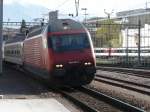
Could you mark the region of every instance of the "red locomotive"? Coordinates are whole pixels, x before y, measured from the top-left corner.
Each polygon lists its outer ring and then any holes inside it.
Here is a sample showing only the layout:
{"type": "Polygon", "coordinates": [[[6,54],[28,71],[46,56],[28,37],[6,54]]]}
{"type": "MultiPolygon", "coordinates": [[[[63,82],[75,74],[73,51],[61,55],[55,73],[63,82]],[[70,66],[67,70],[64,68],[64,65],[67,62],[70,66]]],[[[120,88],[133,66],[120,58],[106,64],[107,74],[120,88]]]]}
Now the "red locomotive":
{"type": "MultiPolygon", "coordinates": [[[[48,81],[52,84],[76,86],[84,85],[89,83],[93,80],[95,72],[96,72],[95,65],[95,59],[93,47],[90,35],[86,28],[80,23],[70,19],[56,19],[55,21],[49,22],[50,23],[44,26],[38,26],[34,28],[31,29],[26,38],[23,42],[22,50],[23,50],[22,54],[19,56],[22,56],[22,65],[25,69],[42,78],[47,80],[48,81]]],[[[6,43],[5,48],[4,46],[5,52],[5,58],[6,56],[8,51],[7,46],[11,43],[6,43]]]]}

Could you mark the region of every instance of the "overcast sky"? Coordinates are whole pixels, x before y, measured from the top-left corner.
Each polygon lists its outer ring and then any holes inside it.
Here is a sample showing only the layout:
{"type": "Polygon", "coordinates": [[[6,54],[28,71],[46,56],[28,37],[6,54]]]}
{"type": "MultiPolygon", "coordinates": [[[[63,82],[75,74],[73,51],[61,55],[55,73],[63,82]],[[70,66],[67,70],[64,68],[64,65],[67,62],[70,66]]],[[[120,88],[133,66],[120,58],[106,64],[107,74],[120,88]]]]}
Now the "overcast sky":
{"type": "MultiPolygon", "coordinates": [[[[149,1],[147,0],[80,0],[80,8],[79,13],[82,18],[83,14],[83,11],[81,11],[81,8],[85,8],[89,9],[87,11],[89,17],[98,16],[102,17],[107,16],[104,14],[104,10],[105,8],[107,12],[112,12],[110,11],[114,10],[114,15],[117,12],[125,10],[128,10],[140,8],[145,8],[146,6],[146,1],[149,2],[148,5],[149,8],[150,6],[150,0],[149,1]]],[[[4,0],[5,5],[6,4],[10,4],[16,2],[21,4],[24,5],[32,4],[39,5],[43,6],[51,10],[60,10],[61,13],[66,14],[71,13],[75,13],[75,6],[74,4],[75,0],[4,0]]]]}

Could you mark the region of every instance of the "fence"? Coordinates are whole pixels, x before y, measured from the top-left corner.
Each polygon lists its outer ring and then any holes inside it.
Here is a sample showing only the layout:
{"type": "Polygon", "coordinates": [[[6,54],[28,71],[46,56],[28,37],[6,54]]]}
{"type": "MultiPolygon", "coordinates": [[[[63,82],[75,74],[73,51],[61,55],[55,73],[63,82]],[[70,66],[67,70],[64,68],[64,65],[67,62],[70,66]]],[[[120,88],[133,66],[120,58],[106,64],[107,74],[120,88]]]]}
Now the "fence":
{"type": "Polygon", "coordinates": [[[116,23],[112,21],[107,21],[107,22],[92,24],[87,24],[87,26],[91,34],[95,50],[95,54],[97,59],[97,64],[99,65],[103,65],[118,66],[116,65],[123,66],[137,66],[150,67],[150,25],[146,24],[141,24],[140,20],[138,24],[122,24],[116,23]]]}

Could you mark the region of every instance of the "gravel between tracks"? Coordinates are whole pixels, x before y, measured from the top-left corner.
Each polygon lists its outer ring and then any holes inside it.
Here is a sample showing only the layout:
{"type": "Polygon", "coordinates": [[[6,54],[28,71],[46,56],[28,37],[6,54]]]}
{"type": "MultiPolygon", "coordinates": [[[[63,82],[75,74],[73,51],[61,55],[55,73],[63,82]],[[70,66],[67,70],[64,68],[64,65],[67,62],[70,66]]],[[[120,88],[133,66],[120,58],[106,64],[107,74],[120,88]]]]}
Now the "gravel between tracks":
{"type": "Polygon", "coordinates": [[[71,93],[71,95],[78,99],[79,99],[84,102],[91,107],[95,108],[95,109],[100,111],[101,112],[123,112],[114,107],[102,101],[98,101],[100,100],[94,98],[89,95],[82,92],[76,91],[78,92],[75,92],[71,93]]]}
{"type": "Polygon", "coordinates": [[[103,93],[111,96],[115,98],[117,98],[121,100],[136,106],[141,108],[149,112],[150,112],[150,96],[144,95],[143,94],[132,91],[118,87],[117,87],[107,84],[96,81],[94,81],[89,85],[88,86],[89,88],[94,89],[103,93]]]}
{"type": "Polygon", "coordinates": [[[109,72],[110,71],[97,70],[97,74],[99,75],[106,76],[114,78],[121,79],[133,82],[141,84],[149,85],[150,87],[150,79],[146,78],[144,78],[136,76],[129,75],[124,73],[123,75],[123,73],[109,72]]]}

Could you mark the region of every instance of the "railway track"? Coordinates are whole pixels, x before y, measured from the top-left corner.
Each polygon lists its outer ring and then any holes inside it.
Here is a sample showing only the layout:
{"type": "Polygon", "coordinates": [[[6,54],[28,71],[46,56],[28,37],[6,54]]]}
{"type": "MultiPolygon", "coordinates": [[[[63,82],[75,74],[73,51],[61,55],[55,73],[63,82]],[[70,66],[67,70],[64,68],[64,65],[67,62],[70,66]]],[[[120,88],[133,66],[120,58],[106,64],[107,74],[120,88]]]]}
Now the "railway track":
{"type": "MultiPolygon", "coordinates": [[[[108,104],[112,106],[117,108],[118,109],[122,111],[137,112],[145,112],[145,111],[141,109],[136,107],[129,104],[116,99],[106,95],[94,90],[90,89],[86,87],[82,87],[80,88],[74,89],[77,90],[80,92],[82,92],[82,94],[87,94],[95,98],[97,99],[95,100],[103,101],[108,104]]],[[[101,111],[91,107],[82,101],[81,101],[78,99],[74,97],[76,96],[70,95],[70,92],[62,91],[61,91],[64,96],[75,103],[76,104],[77,104],[82,108],[86,109],[87,112],[99,112],[101,111]]]]}
{"type": "Polygon", "coordinates": [[[94,80],[105,83],[119,87],[134,91],[138,92],[143,94],[150,95],[150,86],[136,83],[132,82],[119,79],[113,78],[106,76],[96,75],[95,79],[94,80]]]}
{"type": "Polygon", "coordinates": [[[68,99],[75,104],[84,110],[84,111],[89,112],[100,112],[92,107],[88,106],[85,102],[81,101],[80,100],[76,98],[71,95],[69,95],[71,94],[65,91],[59,90],[58,90],[64,97],[68,99]]]}
{"type": "Polygon", "coordinates": [[[98,75],[97,73],[96,77],[99,77],[112,80],[125,83],[130,84],[141,87],[145,88],[150,89],[150,86],[149,85],[141,84],[129,81],[116,78],[114,78],[106,76],[98,75]]]}
{"type": "MultiPolygon", "coordinates": [[[[101,103],[102,100],[102,105],[98,105],[101,107],[104,103],[107,103],[110,104],[106,106],[113,106],[111,107],[107,107],[110,108],[114,107],[119,110],[118,111],[114,111],[115,112],[123,112],[121,111],[126,112],[126,111],[139,112],[145,112],[145,111],[137,107],[133,106],[129,104],[116,99],[101,93],[94,90],[89,89],[85,87],[80,87],[82,88],[74,88],[76,89],[72,88],[74,89],[73,92],[76,91],[76,92],[79,91],[81,93],[83,93],[88,95],[96,99],[94,100],[92,100],[92,102],[98,99],[101,103]]],[[[46,88],[47,86],[47,89],[51,91],[52,90],[53,90],[57,93],[61,93],[65,98],[70,100],[72,102],[77,106],[81,108],[84,112],[103,112],[102,110],[97,109],[94,107],[87,104],[86,101],[82,100],[79,99],[81,98],[75,98],[77,97],[73,96],[74,92],[73,94],[70,94],[70,90],[70,88],[68,93],[68,90],[64,90],[63,88],[63,90],[58,88],[53,88],[46,83],[42,81],[39,82],[42,83],[46,88]]],[[[21,72],[25,72],[23,71],[21,70],[21,72]]],[[[108,112],[106,111],[108,110],[104,111],[105,112],[108,112]]],[[[78,94],[77,96],[79,96],[78,94]]],[[[104,108],[106,108],[105,106],[104,108]]],[[[112,112],[114,112],[112,111],[110,110],[112,112]]],[[[71,92],[72,93],[72,90],[71,92]]]]}
{"type": "MultiPolygon", "coordinates": [[[[118,111],[115,110],[114,112],[130,111],[135,112],[145,112],[145,111],[141,109],[124,102],[118,100],[111,97],[98,92],[97,91],[86,88],[87,87],[76,88],[74,89],[73,87],[73,93],[71,90],[71,92],[67,90],[55,88],[53,88],[46,83],[42,81],[39,81],[39,83],[40,83],[46,87],[48,91],[49,90],[53,90],[57,93],[61,93],[64,97],[72,101],[75,105],[80,107],[84,112],[102,112],[104,111],[100,110],[92,106],[91,106],[84,100],[82,99],[81,101],[79,97],[77,98],[75,97],[77,96],[75,95],[79,96],[82,94],[82,96],[89,95],[89,97],[93,97],[94,100],[91,101],[94,102],[92,101],[99,100],[97,101],[102,102],[99,106],[98,108],[101,107],[105,102],[107,106],[111,106],[113,107],[107,107],[111,109],[110,111],[113,112],[112,109],[114,107],[116,109],[118,109],[118,111]],[[74,96],[74,91],[75,93],[76,95],[75,94],[74,96]],[[81,94],[78,94],[79,93],[81,94]],[[109,104],[111,105],[108,105],[109,104]]],[[[17,68],[15,69],[20,71],[26,74],[28,73],[26,72],[21,69],[21,70],[17,68]]],[[[106,110],[103,112],[107,112],[107,110],[106,110]]],[[[32,76],[31,78],[33,78],[32,76]]],[[[105,106],[104,108],[106,108],[105,106]]],[[[13,68],[14,70],[14,67],[13,68]]]]}
{"type": "Polygon", "coordinates": [[[100,70],[114,72],[119,73],[126,74],[134,76],[136,76],[144,78],[150,78],[150,70],[138,69],[123,68],[111,67],[103,67],[97,66],[97,70],[100,70]]]}

